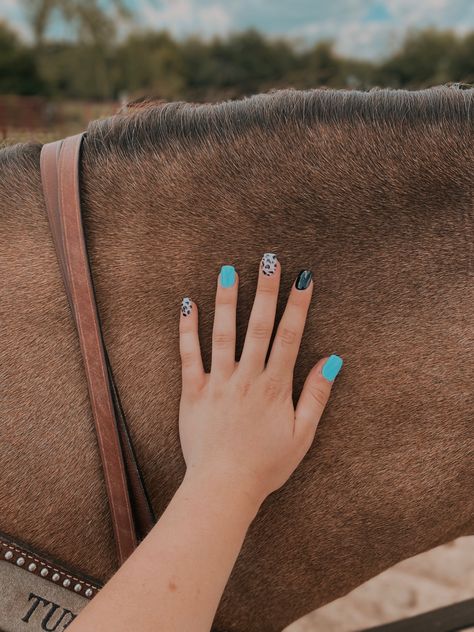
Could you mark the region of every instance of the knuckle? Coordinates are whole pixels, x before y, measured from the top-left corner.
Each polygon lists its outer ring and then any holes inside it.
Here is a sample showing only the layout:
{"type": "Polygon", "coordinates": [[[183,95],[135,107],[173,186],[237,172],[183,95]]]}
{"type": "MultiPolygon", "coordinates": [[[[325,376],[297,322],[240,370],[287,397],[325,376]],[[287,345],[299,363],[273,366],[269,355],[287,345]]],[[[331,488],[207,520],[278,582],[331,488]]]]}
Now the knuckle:
{"type": "Polygon", "coordinates": [[[189,351],[184,351],[186,352],[181,352],[181,361],[183,368],[187,368],[191,367],[194,363],[194,355],[193,353],[189,351]]]}
{"type": "Polygon", "coordinates": [[[323,388],[317,385],[313,385],[309,387],[309,394],[312,398],[315,403],[320,407],[324,407],[326,404],[328,399],[328,395],[327,391],[323,388]]]}
{"type": "Polygon", "coordinates": [[[291,390],[291,386],[281,376],[271,375],[267,377],[264,386],[264,390],[265,396],[271,399],[284,399],[288,395],[291,390]]]}
{"type": "Polygon", "coordinates": [[[279,396],[280,392],[280,385],[277,383],[273,381],[268,381],[265,385],[264,390],[265,396],[270,399],[274,399],[279,396]]]}
{"type": "Polygon", "coordinates": [[[315,433],[316,429],[316,425],[313,423],[305,423],[303,427],[300,432],[300,439],[305,454],[309,448],[314,440],[315,433]]]}
{"type": "Polygon", "coordinates": [[[299,309],[306,309],[309,303],[310,297],[306,292],[301,292],[297,290],[290,296],[289,301],[288,301],[290,305],[299,309]]]}
{"type": "Polygon", "coordinates": [[[184,339],[190,338],[194,335],[195,327],[192,322],[189,321],[184,318],[181,318],[180,321],[179,326],[179,330],[180,336],[184,339]]]}
{"type": "Polygon", "coordinates": [[[248,379],[242,379],[238,381],[237,382],[236,386],[238,394],[242,397],[245,397],[248,393],[251,387],[251,381],[248,379]]]}
{"type": "Polygon", "coordinates": [[[257,290],[257,294],[272,295],[270,296],[277,294],[278,290],[276,284],[272,282],[268,282],[269,280],[270,279],[265,279],[266,282],[261,283],[257,290]]]}
{"type": "Polygon", "coordinates": [[[227,332],[216,332],[213,337],[213,345],[217,348],[226,348],[233,344],[234,338],[232,334],[227,332]]]}
{"type": "Polygon", "coordinates": [[[209,397],[210,397],[209,401],[214,402],[215,402],[222,399],[223,395],[223,387],[215,384],[211,384],[209,388],[209,397]]]}
{"type": "Polygon", "coordinates": [[[216,304],[219,306],[234,305],[235,301],[236,303],[236,298],[234,293],[233,292],[225,291],[221,291],[217,293],[216,300],[216,304]]]}
{"type": "Polygon", "coordinates": [[[297,337],[297,333],[294,329],[287,327],[283,327],[281,331],[279,336],[281,343],[282,343],[286,345],[291,345],[295,343],[297,337]]]}
{"type": "Polygon", "coordinates": [[[250,327],[249,333],[252,338],[257,339],[265,339],[271,336],[271,330],[268,324],[263,322],[257,322],[250,327]]]}

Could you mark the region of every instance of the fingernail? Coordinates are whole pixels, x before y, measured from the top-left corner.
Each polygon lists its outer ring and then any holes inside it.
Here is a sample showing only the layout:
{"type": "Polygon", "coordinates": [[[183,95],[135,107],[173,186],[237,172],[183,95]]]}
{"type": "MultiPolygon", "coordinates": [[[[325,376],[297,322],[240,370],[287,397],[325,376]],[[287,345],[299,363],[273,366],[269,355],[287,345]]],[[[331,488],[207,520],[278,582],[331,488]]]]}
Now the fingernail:
{"type": "Polygon", "coordinates": [[[264,253],[261,262],[261,270],[264,275],[269,276],[273,275],[276,271],[278,263],[276,254],[272,253],[264,253]]]}
{"type": "Polygon", "coordinates": [[[312,272],[309,270],[301,270],[296,279],[295,284],[296,289],[301,290],[303,290],[307,288],[310,284],[312,277],[312,272]]]}
{"type": "Polygon", "coordinates": [[[192,308],[192,302],[190,298],[186,297],[182,299],[181,307],[181,311],[184,316],[188,316],[191,314],[192,308]]]}
{"type": "Polygon", "coordinates": [[[230,265],[225,265],[221,267],[220,276],[221,286],[225,288],[233,286],[235,279],[235,268],[230,265]]]}
{"type": "Polygon", "coordinates": [[[342,358],[337,355],[332,354],[327,360],[323,366],[322,371],[322,375],[329,381],[333,381],[338,374],[342,366],[343,362],[342,358]]]}

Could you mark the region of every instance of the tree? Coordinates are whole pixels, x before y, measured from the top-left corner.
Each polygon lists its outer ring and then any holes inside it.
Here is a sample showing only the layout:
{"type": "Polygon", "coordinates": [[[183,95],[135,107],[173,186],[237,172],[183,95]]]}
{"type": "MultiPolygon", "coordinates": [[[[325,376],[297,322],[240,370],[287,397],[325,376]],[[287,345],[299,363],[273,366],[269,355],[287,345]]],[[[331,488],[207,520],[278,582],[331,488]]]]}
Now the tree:
{"type": "Polygon", "coordinates": [[[116,89],[120,91],[145,94],[166,99],[179,99],[185,89],[184,66],[182,48],[167,32],[144,31],[132,33],[117,49],[116,60],[116,89]]]}
{"type": "Polygon", "coordinates": [[[44,88],[39,76],[33,51],[25,46],[21,43],[17,34],[13,31],[4,23],[0,21],[0,93],[5,94],[30,95],[41,94],[44,88]]]}
{"type": "Polygon", "coordinates": [[[400,50],[390,58],[381,64],[376,74],[376,82],[393,87],[403,87],[418,88],[460,80],[450,60],[456,55],[459,44],[459,40],[452,31],[439,31],[432,29],[427,29],[422,31],[411,31],[406,37],[400,50]]]}
{"type": "MultiPolygon", "coordinates": [[[[112,0],[112,13],[107,13],[100,7],[99,0],[23,0],[34,36],[36,53],[41,74],[45,76],[51,75],[51,53],[54,47],[50,46],[46,40],[46,34],[49,26],[54,16],[60,16],[62,20],[72,26],[75,33],[77,60],[74,71],[84,78],[85,67],[88,68],[89,89],[92,95],[97,98],[112,98],[113,85],[110,75],[112,56],[112,47],[116,38],[117,24],[118,19],[131,19],[131,14],[123,0],[112,0]]],[[[70,61],[75,62],[71,57],[70,61]]]]}
{"type": "Polygon", "coordinates": [[[224,94],[229,97],[249,94],[281,84],[294,64],[295,55],[289,43],[282,40],[269,40],[254,29],[230,35],[226,40],[216,37],[207,45],[193,38],[185,42],[183,54],[186,66],[186,79],[191,93],[201,98],[213,93],[224,94]]]}
{"type": "Polygon", "coordinates": [[[469,84],[474,84],[474,31],[466,35],[458,44],[452,54],[448,66],[450,76],[453,81],[461,82],[469,84]]]}
{"type": "Polygon", "coordinates": [[[77,40],[92,43],[103,42],[116,32],[115,21],[119,19],[131,19],[131,13],[123,0],[111,0],[114,15],[108,15],[100,6],[98,0],[22,0],[33,34],[36,48],[44,43],[47,30],[54,15],[59,15],[65,22],[76,25],[77,40]]]}
{"type": "Polygon", "coordinates": [[[303,52],[298,67],[298,71],[296,75],[299,87],[312,88],[323,86],[337,87],[345,84],[343,76],[343,60],[335,55],[333,48],[333,43],[330,41],[321,41],[308,50],[303,52]]]}

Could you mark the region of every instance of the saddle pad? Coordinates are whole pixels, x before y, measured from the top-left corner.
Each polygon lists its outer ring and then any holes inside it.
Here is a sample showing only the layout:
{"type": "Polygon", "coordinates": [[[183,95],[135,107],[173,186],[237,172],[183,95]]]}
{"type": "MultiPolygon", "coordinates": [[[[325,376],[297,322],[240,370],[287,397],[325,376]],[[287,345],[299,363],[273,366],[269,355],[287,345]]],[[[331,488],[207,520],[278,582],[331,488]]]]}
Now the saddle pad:
{"type": "Polygon", "coordinates": [[[24,545],[16,542],[9,537],[0,533],[0,632],[42,632],[46,631],[63,632],[78,614],[91,600],[101,587],[99,582],[73,571],[24,545]]]}

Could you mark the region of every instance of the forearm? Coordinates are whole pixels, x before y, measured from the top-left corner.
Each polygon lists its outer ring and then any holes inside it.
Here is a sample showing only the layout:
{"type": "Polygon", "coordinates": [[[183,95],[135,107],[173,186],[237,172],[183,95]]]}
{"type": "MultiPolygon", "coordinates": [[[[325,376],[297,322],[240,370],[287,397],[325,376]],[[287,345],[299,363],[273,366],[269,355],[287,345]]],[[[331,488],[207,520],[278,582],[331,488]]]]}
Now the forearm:
{"type": "Polygon", "coordinates": [[[123,632],[132,630],[170,632],[208,632],[225,586],[241,547],[248,527],[258,511],[259,503],[241,491],[233,489],[219,478],[186,476],[160,520],[136,550],[69,628],[73,632],[101,632],[106,631],[123,632]]]}

